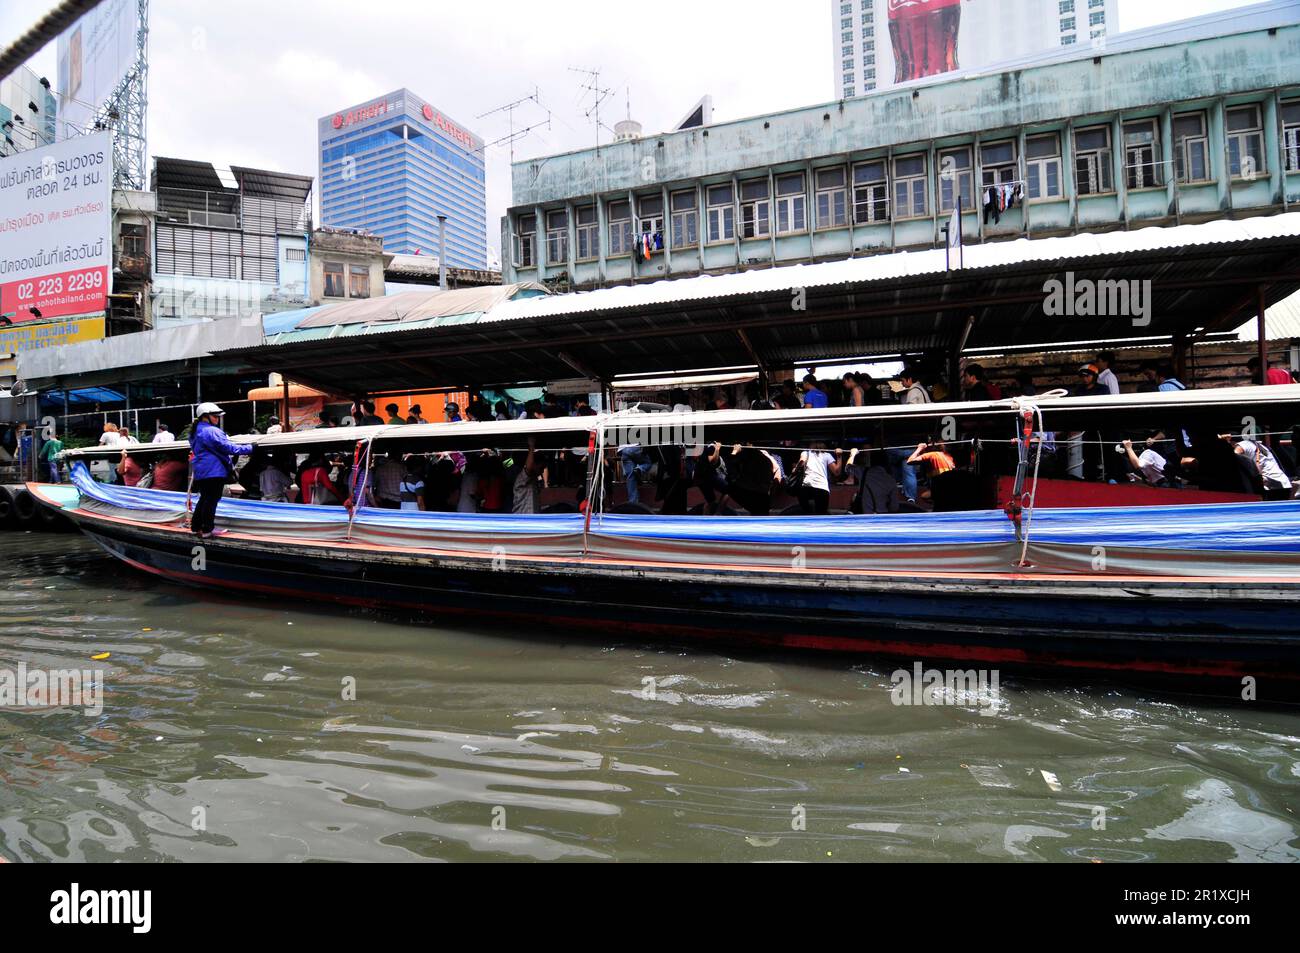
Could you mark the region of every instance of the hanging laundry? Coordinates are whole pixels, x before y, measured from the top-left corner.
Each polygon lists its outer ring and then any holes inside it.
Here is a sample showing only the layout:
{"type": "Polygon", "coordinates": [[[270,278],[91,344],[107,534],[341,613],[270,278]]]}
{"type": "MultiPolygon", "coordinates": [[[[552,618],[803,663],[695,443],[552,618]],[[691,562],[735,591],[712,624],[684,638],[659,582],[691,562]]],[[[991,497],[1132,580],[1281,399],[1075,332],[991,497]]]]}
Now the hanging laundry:
{"type": "Polygon", "coordinates": [[[999,203],[998,191],[996,187],[991,186],[985,189],[984,196],[984,223],[987,225],[991,216],[995,223],[999,223],[1001,211],[999,203]]]}
{"type": "Polygon", "coordinates": [[[657,252],[663,249],[663,236],[662,232],[658,231],[654,233],[654,248],[657,252]]]}

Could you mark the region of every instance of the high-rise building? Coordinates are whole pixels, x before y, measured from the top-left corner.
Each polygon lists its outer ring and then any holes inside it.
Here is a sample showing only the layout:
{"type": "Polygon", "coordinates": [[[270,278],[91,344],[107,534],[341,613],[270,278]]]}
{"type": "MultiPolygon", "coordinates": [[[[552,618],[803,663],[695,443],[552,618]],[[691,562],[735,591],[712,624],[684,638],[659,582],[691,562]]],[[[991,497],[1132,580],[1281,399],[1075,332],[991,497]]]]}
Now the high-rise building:
{"type": "Polygon", "coordinates": [[[1105,36],[1118,30],[1117,0],[912,0],[832,0],[832,64],[836,92],[840,98],[849,98],[909,81],[945,73],[984,69],[991,65],[1078,44],[1104,45],[1105,36]]]}
{"type": "Polygon", "coordinates": [[[0,81],[0,155],[9,155],[55,142],[57,102],[47,82],[26,66],[22,66],[0,81]]]}
{"type": "Polygon", "coordinates": [[[321,224],[327,226],[368,232],[383,237],[386,253],[437,255],[439,247],[439,215],[446,215],[446,265],[484,270],[487,264],[485,171],[482,140],[431,104],[403,89],[320,118],[318,125],[321,224]]]}

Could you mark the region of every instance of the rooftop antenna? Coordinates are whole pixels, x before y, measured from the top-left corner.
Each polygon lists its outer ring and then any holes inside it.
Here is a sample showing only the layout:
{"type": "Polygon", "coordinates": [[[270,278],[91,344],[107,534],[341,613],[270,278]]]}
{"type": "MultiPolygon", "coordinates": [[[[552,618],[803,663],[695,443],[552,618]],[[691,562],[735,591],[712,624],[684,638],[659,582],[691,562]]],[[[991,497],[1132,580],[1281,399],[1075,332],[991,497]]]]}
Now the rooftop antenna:
{"type": "Polygon", "coordinates": [[[611,88],[600,87],[600,68],[588,69],[569,67],[570,71],[581,73],[587,77],[587,83],[580,84],[580,88],[586,90],[592,97],[591,106],[583,113],[587,118],[594,121],[596,132],[596,152],[599,153],[599,134],[602,127],[599,115],[599,105],[614,92],[611,88]]]}
{"type": "Polygon", "coordinates": [[[481,119],[503,111],[507,114],[509,127],[509,134],[483,146],[484,150],[489,146],[505,143],[510,143],[510,159],[512,166],[514,162],[514,142],[544,124],[549,130],[551,125],[551,112],[542,104],[538,87],[534,83],[534,90],[532,94],[488,111],[475,117],[481,119]],[[538,122],[519,130],[515,129],[513,121],[513,113],[515,109],[530,101],[534,103],[539,107],[546,110],[547,116],[545,123],[538,122]]]}

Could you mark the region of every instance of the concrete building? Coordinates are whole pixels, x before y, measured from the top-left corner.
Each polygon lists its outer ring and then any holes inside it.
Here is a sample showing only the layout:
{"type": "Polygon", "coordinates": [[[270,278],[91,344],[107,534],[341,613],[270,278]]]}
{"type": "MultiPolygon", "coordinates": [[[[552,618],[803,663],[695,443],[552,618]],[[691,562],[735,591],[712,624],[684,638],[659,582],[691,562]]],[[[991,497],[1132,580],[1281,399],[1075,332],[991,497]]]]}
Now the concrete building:
{"type": "Polygon", "coordinates": [[[446,259],[449,265],[480,269],[487,267],[485,170],[482,139],[405,88],[319,119],[318,127],[321,224],[328,226],[369,232],[382,237],[389,253],[438,254],[440,237],[437,216],[446,215],[446,259]]]}
{"type": "Polygon", "coordinates": [[[304,307],[308,301],[308,243],[312,177],[249,168],[217,166],[209,162],[156,157],[150,186],[157,203],[152,282],[153,322],[157,327],[234,316],[250,319],[262,313],[304,307]]]}
{"type": "Polygon", "coordinates": [[[838,102],[659,135],[514,164],[512,205],[503,220],[504,282],[539,281],[579,288],[939,246],[960,197],[966,243],[1193,222],[1280,212],[1300,204],[1300,3],[1290,0],[1252,6],[1150,30],[1110,36],[1102,49],[1077,44],[1037,65],[916,84],[838,102]]]}
{"type": "Polygon", "coordinates": [[[57,100],[49,87],[49,83],[26,66],[22,66],[0,81],[0,157],[50,144],[55,141],[57,110],[57,100]]]}
{"type": "Polygon", "coordinates": [[[832,16],[831,61],[837,97],[848,98],[949,71],[979,71],[999,63],[1075,45],[1100,46],[1118,26],[1118,0],[984,0],[968,4],[958,0],[830,0],[832,16]]]}
{"type": "Polygon", "coordinates": [[[312,231],[310,257],[309,297],[312,305],[385,296],[385,265],[392,255],[385,255],[383,241],[379,236],[366,235],[335,229],[322,228],[312,231]]]}
{"type": "Polygon", "coordinates": [[[107,330],[109,336],[152,328],[152,238],[156,228],[157,196],[151,192],[115,189],[113,195],[113,218],[112,223],[113,255],[112,292],[108,297],[107,330]]]}

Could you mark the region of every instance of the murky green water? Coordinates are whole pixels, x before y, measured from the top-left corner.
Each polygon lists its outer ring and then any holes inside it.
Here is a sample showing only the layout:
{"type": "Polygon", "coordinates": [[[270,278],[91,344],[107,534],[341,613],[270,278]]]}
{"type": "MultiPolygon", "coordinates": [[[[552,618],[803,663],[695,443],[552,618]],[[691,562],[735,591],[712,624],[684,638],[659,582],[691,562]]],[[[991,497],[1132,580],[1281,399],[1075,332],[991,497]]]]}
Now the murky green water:
{"type": "Polygon", "coordinates": [[[153,581],[115,563],[75,535],[0,535],[0,668],[105,668],[105,709],[96,717],[72,708],[0,709],[0,855],[10,860],[450,860],[503,859],[803,861],[828,860],[1272,860],[1300,860],[1300,713],[1227,708],[1147,696],[1108,686],[1002,680],[998,705],[899,707],[891,703],[888,663],[873,667],[786,656],[739,657],[632,643],[445,627],[308,604],[245,602],[153,581]],[[348,679],[355,679],[355,700],[344,699],[348,679]]]}

